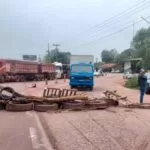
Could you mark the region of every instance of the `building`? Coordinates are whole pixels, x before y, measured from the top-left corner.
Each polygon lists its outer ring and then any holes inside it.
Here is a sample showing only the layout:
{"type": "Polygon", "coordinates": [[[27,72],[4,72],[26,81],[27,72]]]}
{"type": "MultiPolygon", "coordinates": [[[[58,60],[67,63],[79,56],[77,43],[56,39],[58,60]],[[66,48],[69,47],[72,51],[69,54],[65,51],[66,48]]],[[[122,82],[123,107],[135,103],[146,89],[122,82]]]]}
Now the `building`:
{"type": "Polygon", "coordinates": [[[132,58],[134,59],[129,59],[124,62],[124,73],[130,72],[128,73],[134,73],[138,71],[136,67],[137,62],[141,61],[143,59],[141,58],[132,58]]]}
{"type": "Polygon", "coordinates": [[[118,70],[117,65],[113,63],[108,63],[110,64],[105,64],[101,66],[101,69],[105,72],[116,72],[114,71],[118,70]]]}

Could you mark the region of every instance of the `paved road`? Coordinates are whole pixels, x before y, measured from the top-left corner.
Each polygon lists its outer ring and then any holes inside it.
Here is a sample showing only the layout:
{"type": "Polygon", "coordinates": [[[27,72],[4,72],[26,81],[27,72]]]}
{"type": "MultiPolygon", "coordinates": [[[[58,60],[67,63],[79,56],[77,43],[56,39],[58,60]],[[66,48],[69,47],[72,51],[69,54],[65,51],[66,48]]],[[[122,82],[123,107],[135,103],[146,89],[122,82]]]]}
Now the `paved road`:
{"type": "MultiPolygon", "coordinates": [[[[19,113],[21,112],[16,113],[1,111],[0,114],[1,121],[0,124],[0,150],[51,150],[53,146],[57,150],[113,150],[111,149],[120,150],[149,150],[150,148],[149,140],[150,136],[149,127],[150,129],[150,119],[149,110],[135,110],[116,108],[109,108],[108,110],[81,112],[71,112],[53,113],[51,112],[47,113],[25,112],[19,113]]],[[[95,78],[95,87],[93,92],[86,91],[89,96],[99,96],[101,92],[107,89],[113,90],[117,89],[120,94],[126,95],[134,102],[138,102],[138,91],[124,88],[121,84],[123,83],[122,76],[116,74],[103,77],[95,78]]],[[[37,88],[30,88],[33,83],[10,83],[5,85],[11,86],[21,93],[28,94],[36,95],[40,96],[45,86],[43,82],[37,82],[37,88]]],[[[59,80],[57,85],[54,81],[50,81],[48,87],[56,87],[67,88],[69,83],[62,81],[64,80],[59,80]]],[[[146,96],[146,100],[147,102],[150,96],[146,96]]]]}
{"type": "Polygon", "coordinates": [[[35,112],[18,112],[20,113],[14,112],[15,113],[2,111],[0,113],[1,122],[0,120],[0,150],[43,150],[53,150],[45,133],[37,115],[35,112]]]}
{"type": "Polygon", "coordinates": [[[57,146],[57,150],[150,150],[150,140],[149,142],[150,135],[150,114],[145,110],[133,110],[118,108],[110,108],[106,110],[93,111],[83,112],[67,112],[55,114],[50,115],[49,113],[44,113],[40,116],[44,118],[47,125],[48,133],[55,138],[52,144],[57,146]]]}

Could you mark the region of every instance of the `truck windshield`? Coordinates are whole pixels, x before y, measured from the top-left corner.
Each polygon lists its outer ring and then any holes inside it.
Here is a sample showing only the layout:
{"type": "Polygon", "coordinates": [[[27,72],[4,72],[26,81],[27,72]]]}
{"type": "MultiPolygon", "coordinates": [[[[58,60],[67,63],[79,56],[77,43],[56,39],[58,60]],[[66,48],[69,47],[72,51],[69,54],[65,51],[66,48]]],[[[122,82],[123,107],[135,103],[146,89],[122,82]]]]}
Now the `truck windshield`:
{"type": "Polygon", "coordinates": [[[71,72],[77,73],[81,72],[92,73],[93,71],[91,66],[84,66],[80,65],[82,66],[72,66],[71,72]]]}
{"type": "Polygon", "coordinates": [[[61,71],[62,69],[62,67],[60,66],[56,66],[56,71],[61,71]]]}

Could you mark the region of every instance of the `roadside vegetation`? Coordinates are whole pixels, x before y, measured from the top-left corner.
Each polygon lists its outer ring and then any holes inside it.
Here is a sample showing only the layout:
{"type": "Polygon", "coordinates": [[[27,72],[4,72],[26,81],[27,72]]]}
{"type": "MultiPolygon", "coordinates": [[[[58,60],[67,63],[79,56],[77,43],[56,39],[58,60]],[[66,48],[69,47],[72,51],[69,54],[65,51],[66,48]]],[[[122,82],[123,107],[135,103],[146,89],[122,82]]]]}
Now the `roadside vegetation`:
{"type": "Polygon", "coordinates": [[[133,77],[133,78],[126,80],[125,85],[125,87],[133,89],[137,89],[138,87],[138,77],[133,77]]]}

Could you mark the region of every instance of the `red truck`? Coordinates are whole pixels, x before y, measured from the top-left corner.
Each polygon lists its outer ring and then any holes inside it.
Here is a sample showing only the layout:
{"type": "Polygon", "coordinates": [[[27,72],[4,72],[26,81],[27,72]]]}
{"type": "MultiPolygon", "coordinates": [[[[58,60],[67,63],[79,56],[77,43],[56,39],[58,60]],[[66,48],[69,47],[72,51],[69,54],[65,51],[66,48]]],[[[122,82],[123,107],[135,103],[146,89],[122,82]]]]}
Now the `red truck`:
{"type": "Polygon", "coordinates": [[[31,81],[35,80],[37,81],[44,80],[46,77],[49,80],[51,80],[55,78],[55,66],[52,64],[46,64],[35,62],[23,61],[19,60],[1,59],[0,60],[0,82],[11,82],[31,81]]]}

